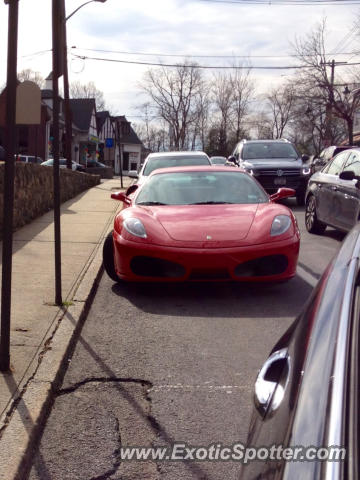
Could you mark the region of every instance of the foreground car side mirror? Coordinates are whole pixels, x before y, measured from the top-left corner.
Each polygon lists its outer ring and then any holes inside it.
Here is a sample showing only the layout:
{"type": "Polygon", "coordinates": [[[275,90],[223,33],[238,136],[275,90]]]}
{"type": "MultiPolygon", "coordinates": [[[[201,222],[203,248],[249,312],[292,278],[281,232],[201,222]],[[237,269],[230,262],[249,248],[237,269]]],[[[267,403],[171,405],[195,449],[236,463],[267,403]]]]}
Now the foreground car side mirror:
{"type": "Polygon", "coordinates": [[[355,179],[356,177],[355,172],[351,170],[347,171],[344,171],[340,173],[339,178],[343,180],[350,180],[350,181],[355,179]]]}
{"type": "Polygon", "coordinates": [[[277,192],[269,197],[271,202],[275,202],[281,199],[287,198],[289,197],[296,196],[296,193],[294,189],[289,188],[286,188],[282,187],[284,188],[279,188],[277,192]]]}
{"type": "Polygon", "coordinates": [[[120,192],[116,192],[111,194],[111,198],[116,200],[121,201],[126,204],[129,205],[131,204],[131,200],[124,194],[126,193],[120,192]]]}

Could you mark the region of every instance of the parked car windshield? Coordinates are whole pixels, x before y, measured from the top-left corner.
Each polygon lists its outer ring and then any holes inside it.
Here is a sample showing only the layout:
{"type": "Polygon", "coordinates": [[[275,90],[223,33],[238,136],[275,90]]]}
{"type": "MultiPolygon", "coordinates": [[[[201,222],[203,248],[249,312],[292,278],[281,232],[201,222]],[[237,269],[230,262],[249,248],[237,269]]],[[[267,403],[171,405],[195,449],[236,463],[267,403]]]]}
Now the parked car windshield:
{"type": "Polygon", "coordinates": [[[258,159],[281,158],[294,159],[294,160],[298,158],[298,154],[292,144],[288,143],[272,143],[260,142],[258,143],[249,143],[243,145],[242,159],[246,160],[249,159],[258,159]]]}
{"type": "Polygon", "coordinates": [[[183,166],[210,165],[209,160],[207,156],[189,156],[171,156],[167,157],[165,156],[149,158],[146,164],[143,174],[144,176],[148,176],[153,171],[157,169],[170,167],[175,166],[183,166]]]}
{"type": "Polygon", "coordinates": [[[205,172],[195,171],[193,172],[180,172],[157,174],[149,178],[140,191],[135,201],[136,205],[183,205],[206,204],[247,204],[264,203],[270,200],[262,188],[247,174],[240,172],[225,172],[221,171],[213,172],[205,172]]]}
{"type": "Polygon", "coordinates": [[[227,160],[226,157],[218,156],[213,156],[215,157],[211,157],[210,160],[212,164],[221,164],[219,165],[225,164],[226,160],[227,160]]]}

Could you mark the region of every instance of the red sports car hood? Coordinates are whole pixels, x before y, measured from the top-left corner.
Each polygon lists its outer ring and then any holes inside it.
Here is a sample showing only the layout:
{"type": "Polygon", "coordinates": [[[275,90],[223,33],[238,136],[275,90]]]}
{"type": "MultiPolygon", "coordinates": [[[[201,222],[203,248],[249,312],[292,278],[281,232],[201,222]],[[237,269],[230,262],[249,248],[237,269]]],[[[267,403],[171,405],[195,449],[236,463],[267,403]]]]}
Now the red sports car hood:
{"type": "Polygon", "coordinates": [[[249,205],[203,205],[181,206],[151,207],[152,214],[168,233],[171,238],[177,241],[200,242],[212,241],[217,242],[237,241],[245,239],[248,234],[256,213],[258,206],[256,203],[249,205]]]}

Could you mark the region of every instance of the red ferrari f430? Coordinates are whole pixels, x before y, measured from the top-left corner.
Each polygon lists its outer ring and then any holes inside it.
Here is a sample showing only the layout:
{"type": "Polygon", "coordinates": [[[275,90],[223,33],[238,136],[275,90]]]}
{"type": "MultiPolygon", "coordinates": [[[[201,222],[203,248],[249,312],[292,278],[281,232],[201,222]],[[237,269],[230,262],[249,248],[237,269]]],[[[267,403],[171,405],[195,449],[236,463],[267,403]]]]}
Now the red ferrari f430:
{"type": "Polygon", "coordinates": [[[189,167],[176,167],[155,170],[141,187],[133,185],[124,193],[112,193],[112,198],[123,202],[123,209],[115,217],[113,230],[104,241],[103,256],[105,270],[114,281],[211,281],[274,282],[288,280],[295,275],[299,250],[300,236],[296,220],[290,209],[276,201],[294,195],[294,191],[283,187],[270,197],[256,180],[249,174],[237,168],[218,166],[193,166],[189,167]]]}

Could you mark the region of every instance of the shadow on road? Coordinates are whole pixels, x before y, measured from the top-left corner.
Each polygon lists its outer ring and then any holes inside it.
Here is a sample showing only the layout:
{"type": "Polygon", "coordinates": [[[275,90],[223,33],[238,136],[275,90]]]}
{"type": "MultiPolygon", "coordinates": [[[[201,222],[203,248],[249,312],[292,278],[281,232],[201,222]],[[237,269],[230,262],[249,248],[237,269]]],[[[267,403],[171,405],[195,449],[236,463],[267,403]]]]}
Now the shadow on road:
{"type": "Polygon", "coordinates": [[[217,282],[208,283],[122,283],[113,285],[112,290],[115,294],[126,299],[141,310],[150,314],[199,317],[242,318],[240,317],[253,318],[296,317],[311,294],[312,287],[297,275],[295,278],[286,283],[276,284],[249,284],[217,282]]]}

